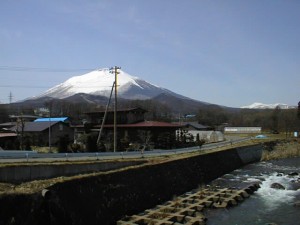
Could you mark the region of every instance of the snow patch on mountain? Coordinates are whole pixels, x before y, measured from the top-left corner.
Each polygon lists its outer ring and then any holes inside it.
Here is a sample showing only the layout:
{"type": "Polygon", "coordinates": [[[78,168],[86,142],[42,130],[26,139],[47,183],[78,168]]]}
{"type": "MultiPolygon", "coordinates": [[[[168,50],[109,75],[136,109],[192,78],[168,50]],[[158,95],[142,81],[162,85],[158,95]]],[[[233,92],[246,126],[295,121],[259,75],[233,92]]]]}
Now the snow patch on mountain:
{"type": "MultiPolygon", "coordinates": [[[[99,95],[109,97],[111,90],[113,84],[115,80],[115,76],[112,72],[111,74],[109,69],[100,69],[78,76],[74,76],[62,83],[57,85],[40,95],[34,98],[47,97],[62,99],[81,93],[95,95],[99,95]]],[[[118,70],[117,83],[118,96],[128,99],[147,99],[152,98],[162,93],[166,93],[182,98],[187,98],[169,90],[165,89],[134,76],[132,76],[122,70],[118,70]]]]}
{"type": "MultiPolygon", "coordinates": [[[[79,76],[75,76],[69,79],[62,83],[55,86],[47,91],[41,95],[36,97],[38,98],[46,96],[61,99],[69,97],[75,94],[82,93],[97,95],[109,96],[112,87],[115,80],[115,75],[111,73],[109,69],[99,69],[79,76]]],[[[141,91],[146,88],[147,89],[161,89],[160,87],[151,84],[138,78],[139,77],[132,76],[125,72],[119,69],[119,73],[117,77],[118,93],[121,95],[127,92],[134,87],[135,88],[141,91]]]]}
{"type": "Polygon", "coordinates": [[[254,103],[248,106],[244,106],[240,108],[255,109],[276,109],[274,108],[279,107],[281,109],[285,109],[294,108],[286,104],[280,103],[271,104],[257,103],[258,102],[254,103]]]}

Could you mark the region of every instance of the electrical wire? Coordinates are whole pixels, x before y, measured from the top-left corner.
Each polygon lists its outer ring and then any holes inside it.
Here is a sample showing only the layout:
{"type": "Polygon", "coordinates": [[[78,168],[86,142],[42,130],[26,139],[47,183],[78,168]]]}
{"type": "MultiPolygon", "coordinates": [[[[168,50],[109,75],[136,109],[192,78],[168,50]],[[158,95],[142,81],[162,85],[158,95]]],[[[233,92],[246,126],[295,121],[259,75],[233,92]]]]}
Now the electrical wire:
{"type": "Polygon", "coordinates": [[[63,68],[51,68],[33,67],[29,67],[11,66],[0,66],[0,70],[5,71],[25,72],[80,72],[85,71],[104,70],[104,69],[86,68],[71,69],[63,68]]]}
{"type": "Polygon", "coordinates": [[[50,88],[50,86],[42,86],[28,85],[0,85],[1,88],[50,88]]]}
{"type": "MultiPolygon", "coordinates": [[[[57,68],[49,68],[35,67],[31,67],[11,66],[0,66],[0,71],[6,71],[25,72],[74,72],[91,71],[96,71],[94,70],[102,71],[107,69],[84,68],[75,69],[57,68]]],[[[51,88],[52,86],[29,85],[18,85],[2,84],[4,85],[0,85],[1,88],[51,88]]],[[[91,85],[84,87],[82,85],[82,88],[89,88],[98,87],[100,86],[96,86],[91,85]]],[[[104,87],[112,87],[110,86],[101,86],[104,87]]]]}

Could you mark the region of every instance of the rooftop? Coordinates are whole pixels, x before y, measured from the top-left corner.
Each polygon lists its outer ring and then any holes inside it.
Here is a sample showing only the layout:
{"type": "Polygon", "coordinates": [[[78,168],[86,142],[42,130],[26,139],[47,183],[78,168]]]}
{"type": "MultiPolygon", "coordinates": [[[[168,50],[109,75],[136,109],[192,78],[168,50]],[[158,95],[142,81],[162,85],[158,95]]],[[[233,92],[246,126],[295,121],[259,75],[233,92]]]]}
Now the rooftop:
{"type": "Polygon", "coordinates": [[[68,117],[57,117],[51,118],[52,117],[48,118],[39,118],[33,121],[36,122],[66,122],[68,119],[68,117]]]}
{"type": "MultiPolygon", "coordinates": [[[[126,112],[137,111],[147,112],[147,110],[137,107],[136,108],[132,108],[120,109],[117,110],[118,113],[122,113],[126,112]]],[[[105,110],[100,110],[98,111],[87,112],[84,114],[92,114],[101,113],[105,113],[105,110]]],[[[108,111],[109,113],[114,112],[114,110],[112,109],[108,109],[107,113],[108,111]]]]}
{"type": "MultiPolygon", "coordinates": [[[[56,124],[60,122],[60,121],[46,121],[44,122],[25,122],[24,131],[25,132],[38,132],[43,131],[47,129],[49,129],[49,125],[51,127],[56,124]]],[[[15,126],[9,129],[12,131],[13,131],[17,130],[17,126],[15,126]]],[[[20,123],[18,128],[20,131],[21,127],[21,126],[20,123]]]]}
{"type": "MultiPolygon", "coordinates": [[[[145,121],[141,122],[132,124],[117,124],[117,127],[124,128],[140,128],[153,127],[160,128],[158,127],[173,128],[178,128],[183,126],[179,124],[170,123],[166,122],[152,121],[145,121]]],[[[104,125],[104,127],[109,128],[109,127],[113,127],[113,124],[106,124],[108,125],[104,125]]],[[[97,125],[99,126],[95,126],[95,127],[99,127],[102,125],[97,125]]]]}

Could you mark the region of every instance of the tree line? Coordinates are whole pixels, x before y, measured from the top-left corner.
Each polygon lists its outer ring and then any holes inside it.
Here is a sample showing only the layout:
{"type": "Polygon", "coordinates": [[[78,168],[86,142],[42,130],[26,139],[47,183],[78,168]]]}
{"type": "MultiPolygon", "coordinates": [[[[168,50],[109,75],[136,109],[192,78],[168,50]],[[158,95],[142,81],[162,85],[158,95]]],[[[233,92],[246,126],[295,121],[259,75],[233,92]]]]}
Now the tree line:
{"type": "MultiPolygon", "coordinates": [[[[216,130],[220,130],[225,126],[262,127],[264,132],[283,133],[290,134],[295,131],[300,131],[300,101],[298,108],[288,109],[279,109],[281,108],[259,110],[251,109],[230,109],[216,105],[210,105],[200,108],[195,112],[191,112],[196,117],[188,118],[181,117],[178,113],[174,112],[167,106],[159,102],[152,100],[136,100],[134,101],[124,101],[119,103],[119,108],[132,108],[139,107],[147,110],[145,117],[146,120],[166,121],[166,122],[193,121],[211,127],[216,130]]],[[[65,116],[69,117],[72,124],[83,124],[86,119],[85,112],[104,110],[105,106],[97,104],[87,103],[76,103],[60,100],[52,100],[44,103],[43,107],[49,110],[44,113],[36,110],[38,108],[28,105],[0,105],[0,123],[4,123],[10,120],[9,115],[34,115],[47,117],[49,116],[54,117],[65,116]]],[[[192,145],[203,145],[202,140],[196,138],[195,142],[188,140],[184,137],[178,137],[174,134],[167,133],[156,138],[158,141],[159,148],[169,148],[184,147],[192,145]]],[[[87,133],[84,140],[87,149],[103,150],[105,145],[95,147],[96,143],[96,137],[87,133]]],[[[131,149],[129,145],[131,141],[129,137],[120,137],[118,145],[125,149],[131,149]]],[[[65,149],[72,144],[63,136],[58,144],[58,148],[65,149]]],[[[145,135],[140,132],[137,136],[141,139],[140,143],[145,142],[151,142],[151,134],[145,135]]],[[[24,137],[20,146],[30,145],[29,139],[24,137]]],[[[77,151],[79,146],[71,145],[71,150],[77,151]]],[[[106,145],[105,149],[110,149],[106,145]]]]}
{"type": "MultiPolygon", "coordinates": [[[[274,109],[231,109],[215,105],[208,105],[190,112],[196,116],[188,119],[183,116],[186,112],[180,114],[172,111],[169,107],[162,103],[149,99],[151,100],[142,100],[120,101],[118,107],[120,109],[140,107],[146,110],[145,117],[146,120],[162,121],[168,122],[191,121],[196,121],[204,125],[214,127],[217,129],[218,126],[225,124],[229,126],[259,126],[268,131],[272,131],[275,130],[279,132],[291,131],[299,129],[300,115],[300,101],[298,107],[299,108],[285,109],[281,109],[278,107],[274,109]]],[[[45,102],[43,106],[39,106],[49,109],[47,113],[40,113],[36,111],[37,107],[27,105],[9,104],[0,104],[0,123],[4,123],[9,121],[9,115],[34,115],[44,117],[52,116],[53,117],[65,116],[69,117],[73,124],[82,124],[86,117],[85,112],[104,110],[106,106],[92,103],[74,103],[62,100],[54,100],[45,102]]]]}
{"type": "Polygon", "coordinates": [[[262,127],[264,131],[279,132],[285,132],[300,131],[300,105],[297,110],[297,108],[285,109],[280,109],[278,106],[274,109],[245,109],[231,110],[225,109],[219,106],[211,106],[204,109],[199,109],[197,116],[197,121],[202,124],[211,126],[216,127],[223,124],[230,126],[245,127],[262,127]]]}

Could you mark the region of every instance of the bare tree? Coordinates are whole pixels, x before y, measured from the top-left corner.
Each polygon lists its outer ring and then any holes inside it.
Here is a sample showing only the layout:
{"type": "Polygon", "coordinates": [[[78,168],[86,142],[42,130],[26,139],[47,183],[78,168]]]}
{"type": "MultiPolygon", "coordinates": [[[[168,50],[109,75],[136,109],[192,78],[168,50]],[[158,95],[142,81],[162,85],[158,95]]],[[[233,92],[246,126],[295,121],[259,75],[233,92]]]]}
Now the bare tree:
{"type": "Polygon", "coordinates": [[[151,131],[139,130],[138,133],[138,137],[140,138],[142,145],[142,147],[141,150],[143,154],[144,150],[148,148],[150,143],[150,141],[152,136],[151,131]]]}

